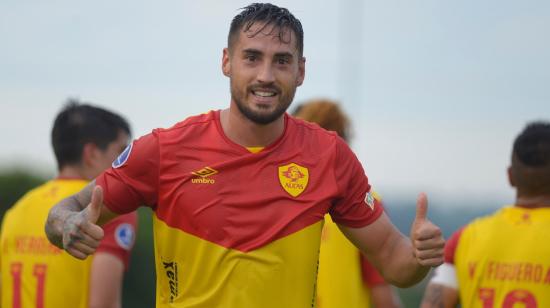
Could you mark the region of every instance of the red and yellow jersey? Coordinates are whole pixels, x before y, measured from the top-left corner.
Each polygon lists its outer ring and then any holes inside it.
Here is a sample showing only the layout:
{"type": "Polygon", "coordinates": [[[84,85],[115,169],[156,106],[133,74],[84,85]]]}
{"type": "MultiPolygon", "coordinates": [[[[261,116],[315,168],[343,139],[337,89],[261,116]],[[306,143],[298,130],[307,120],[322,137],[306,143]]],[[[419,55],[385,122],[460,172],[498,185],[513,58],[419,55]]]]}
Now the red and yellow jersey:
{"type": "MultiPolygon", "coordinates": [[[[44,233],[44,226],[49,210],[62,199],[78,192],[86,185],[87,181],[72,179],[55,179],[44,184],[28,193],[21,199],[5,214],[2,225],[0,242],[1,252],[1,293],[2,307],[18,308],[25,307],[53,308],[58,307],[87,307],[89,287],[89,279],[92,257],[82,261],[71,256],[67,253],[50,244],[44,233]]],[[[133,245],[137,216],[135,212],[121,217],[104,226],[105,237],[97,251],[110,253],[118,257],[127,265],[130,250],[133,245]]]]}
{"type": "MultiPolygon", "coordinates": [[[[359,251],[343,234],[329,216],[326,216],[321,238],[321,242],[319,260],[319,271],[317,281],[317,308],[324,308],[342,307],[351,308],[366,308],[370,307],[370,293],[369,288],[386,282],[367,259],[363,257],[359,251]]],[[[373,192],[376,201],[376,206],[382,207],[379,197],[373,192]]]]}
{"type": "Polygon", "coordinates": [[[328,212],[336,222],[351,227],[362,227],[375,221],[382,214],[382,209],[374,206],[370,200],[370,185],[358,160],[344,142],[335,134],[324,130],[315,125],[285,115],[285,130],[281,137],[272,144],[254,153],[228,139],[223,132],[219,119],[219,110],[203,115],[191,117],[169,129],[160,129],[137,140],[124,151],[111,169],[99,176],[95,182],[104,188],[104,202],[113,212],[122,213],[132,211],[144,203],[154,209],[154,223],[157,283],[157,307],[288,307],[311,307],[315,305],[315,287],[320,239],[324,216],[328,212]]]}
{"type": "Polygon", "coordinates": [[[501,307],[510,308],[523,307],[527,308],[544,307],[550,307],[550,244],[550,208],[529,209],[517,207],[505,207],[492,215],[478,219],[455,233],[447,242],[445,254],[445,262],[455,264],[461,303],[463,307],[501,307]]]}

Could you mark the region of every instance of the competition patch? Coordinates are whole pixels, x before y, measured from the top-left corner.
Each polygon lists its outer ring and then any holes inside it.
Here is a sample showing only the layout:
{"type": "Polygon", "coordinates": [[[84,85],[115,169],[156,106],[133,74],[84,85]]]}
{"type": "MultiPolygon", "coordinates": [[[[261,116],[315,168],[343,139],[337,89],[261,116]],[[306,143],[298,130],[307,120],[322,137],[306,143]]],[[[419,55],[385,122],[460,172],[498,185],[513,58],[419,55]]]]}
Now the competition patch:
{"type": "Polygon", "coordinates": [[[375,203],[375,199],[371,193],[372,192],[368,192],[365,197],[364,202],[372,209],[370,210],[374,210],[375,203]]]}
{"type": "Polygon", "coordinates": [[[115,231],[115,239],[118,245],[123,248],[127,250],[130,250],[134,242],[135,233],[132,225],[125,223],[118,225],[115,231]]]}
{"type": "Polygon", "coordinates": [[[130,155],[132,149],[133,143],[130,143],[119,156],[115,160],[112,164],[113,169],[114,168],[118,168],[120,167],[126,162],[130,155]]]}

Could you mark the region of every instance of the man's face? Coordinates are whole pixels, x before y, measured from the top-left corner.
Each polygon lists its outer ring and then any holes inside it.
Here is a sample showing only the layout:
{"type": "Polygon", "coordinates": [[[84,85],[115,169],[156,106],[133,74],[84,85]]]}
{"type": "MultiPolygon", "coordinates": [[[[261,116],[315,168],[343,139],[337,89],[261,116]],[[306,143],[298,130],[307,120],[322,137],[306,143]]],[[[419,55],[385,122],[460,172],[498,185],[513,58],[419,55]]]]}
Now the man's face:
{"type": "Polygon", "coordinates": [[[230,49],[224,49],[222,64],[222,70],[230,79],[232,101],[246,118],[258,124],[268,124],[279,118],[287,109],[293,100],[296,89],[303,82],[305,70],[305,59],[301,57],[297,49],[296,36],[290,29],[283,30],[283,38],[279,38],[279,30],[269,25],[259,33],[255,34],[265,24],[256,22],[246,33],[241,30],[230,49]]]}

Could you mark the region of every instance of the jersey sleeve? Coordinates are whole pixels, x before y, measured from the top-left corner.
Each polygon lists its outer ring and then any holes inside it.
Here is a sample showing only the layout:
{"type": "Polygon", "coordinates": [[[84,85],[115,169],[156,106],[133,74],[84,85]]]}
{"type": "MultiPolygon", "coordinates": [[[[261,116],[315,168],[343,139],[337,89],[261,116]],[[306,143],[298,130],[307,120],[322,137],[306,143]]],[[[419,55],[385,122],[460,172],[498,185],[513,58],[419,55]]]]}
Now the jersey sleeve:
{"type": "Polygon", "coordinates": [[[370,191],[371,187],[369,184],[368,179],[360,163],[355,155],[347,145],[341,138],[337,137],[336,152],[334,164],[335,172],[335,182],[338,188],[338,198],[333,204],[329,212],[334,222],[348,227],[355,228],[363,227],[372,223],[383,213],[383,206],[373,196],[370,191]]]}
{"type": "Polygon", "coordinates": [[[444,261],[445,263],[454,264],[454,259],[457,246],[461,235],[464,229],[464,227],[462,227],[454,233],[452,235],[447,241],[445,245],[444,252],[444,261]]]}
{"type": "Polygon", "coordinates": [[[137,212],[131,212],[117,217],[103,226],[105,236],[104,237],[96,251],[96,253],[107,253],[119,258],[123,263],[126,270],[128,268],[129,260],[131,251],[134,245],[137,232],[137,212]]]}
{"type": "Polygon", "coordinates": [[[456,275],[455,262],[455,254],[458,243],[461,235],[465,227],[462,227],[450,236],[445,245],[444,254],[444,263],[436,268],[432,277],[429,283],[437,284],[457,290],[458,288],[458,283],[456,275]]]}
{"type": "Polygon", "coordinates": [[[386,282],[379,272],[376,269],[368,260],[368,259],[361,254],[360,253],[361,271],[364,284],[368,287],[371,288],[378,285],[386,284],[386,282]]]}
{"type": "Polygon", "coordinates": [[[128,213],[135,210],[142,205],[146,205],[154,208],[157,202],[159,173],[159,152],[158,131],[153,132],[138,139],[128,146],[113,163],[112,167],[101,174],[96,178],[96,185],[103,187],[104,197],[104,204],[112,211],[118,214],[128,213]]]}

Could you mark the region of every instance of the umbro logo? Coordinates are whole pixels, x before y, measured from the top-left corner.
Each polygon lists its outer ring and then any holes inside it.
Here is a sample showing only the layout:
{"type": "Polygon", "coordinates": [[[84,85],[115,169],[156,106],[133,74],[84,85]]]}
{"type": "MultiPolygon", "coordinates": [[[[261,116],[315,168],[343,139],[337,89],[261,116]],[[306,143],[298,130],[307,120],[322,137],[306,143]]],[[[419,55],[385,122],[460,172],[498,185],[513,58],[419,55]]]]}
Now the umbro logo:
{"type": "Polygon", "coordinates": [[[208,177],[218,173],[218,171],[214,169],[209,167],[206,167],[196,171],[190,173],[192,174],[198,177],[199,178],[194,178],[190,181],[194,184],[214,184],[215,180],[208,177]]]}

